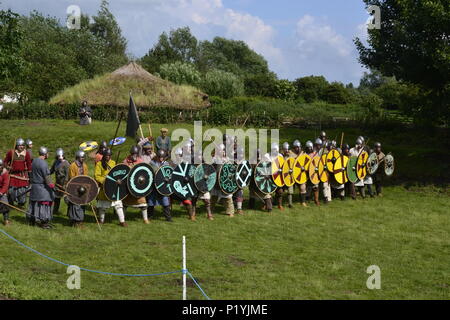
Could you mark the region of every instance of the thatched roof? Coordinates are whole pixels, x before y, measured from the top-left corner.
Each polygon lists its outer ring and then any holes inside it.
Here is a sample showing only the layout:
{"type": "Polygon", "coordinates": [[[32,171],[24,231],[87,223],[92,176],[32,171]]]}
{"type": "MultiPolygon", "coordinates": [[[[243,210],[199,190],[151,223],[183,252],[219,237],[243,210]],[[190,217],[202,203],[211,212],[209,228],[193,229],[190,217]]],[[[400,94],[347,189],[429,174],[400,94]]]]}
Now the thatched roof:
{"type": "Polygon", "coordinates": [[[140,107],[146,107],[163,106],[181,109],[200,109],[210,106],[208,96],[197,89],[193,87],[184,85],[180,86],[167,81],[153,75],[134,62],[132,62],[110,73],[102,76],[98,76],[93,79],[83,81],[75,86],[66,89],[55,96],[50,101],[51,104],[62,104],[79,103],[86,99],[91,106],[113,106],[124,107],[128,106],[129,100],[129,92],[131,91],[136,105],[140,107]]]}

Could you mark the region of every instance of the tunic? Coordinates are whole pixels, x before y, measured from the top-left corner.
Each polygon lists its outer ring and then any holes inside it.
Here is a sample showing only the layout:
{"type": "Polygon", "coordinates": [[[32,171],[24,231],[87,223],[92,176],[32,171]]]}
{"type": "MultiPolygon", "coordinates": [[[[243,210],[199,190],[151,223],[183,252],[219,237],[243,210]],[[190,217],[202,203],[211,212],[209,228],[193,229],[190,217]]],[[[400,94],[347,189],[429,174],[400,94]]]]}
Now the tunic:
{"type": "Polygon", "coordinates": [[[105,181],[106,177],[111,169],[112,168],[116,165],[115,161],[111,159],[107,164],[107,168],[105,169],[102,164],[102,161],[98,162],[97,163],[95,167],[94,179],[96,180],[100,188],[99,193],[97,197],[98,200],[109,201],[105,194],[103,185],[105,181]]]}
{"type": "MultiPolygon", "coordinates": [[[[85,207],[83,206],[77,205],[72,203],[65,197],[68,203],[68,206],[67,213],[69,217],[72,221],[80,222],[84,220],[85,207]]],[[[77,160],[75,160],[69,167],[69,179],[71,179],[76,176],[81,175],[88,175],[88,168],[85,162],[81,166],[81,163],[77,160]]]]}
{"type": "Polygon", "coordinates": [[[31,176],[31,182],[30,203],[27,214],[28,217],[33,217],[37,221],[48,221],[52,219],[52,211],[51,209],[52,203],[55,197],[54,192],[48,185],[51,183],[50,176],[50,171],[47,162],[39,157],[33,160],[31,176]]]}
{"type": "Polygon", "coordinates": [[[164,150],[168,153],[171,149],[171,140],[169,136],[166,136],[164,139],[162,136],[158,136],[156,140],[156,144],[157,150],[164,150]]]}
{"type": "MultiPolygon", "coordinates": [[[[10,178],[7,170],[5,169],[4,168],[0,176],[0,201],[7,203],[9,203],[7,195],[9,183],[10,178]]],[[[8,217],[7,215],[9,212],[9,207],[5,205],[0,203],[0,213],[2,213],[5,215],[5,219],[9,218],[8,217]]]]}
{"type": "MultiPolygon", "coordinates": [[[[51,174],[55,174],[55,183],[61,186],[64,188],[69,180],[69,170],[70,164],[67,160],[63,159],[64,160],[57,160],[53,163],[51,168],[50,171],[51,174]]],[[[55,195],[57,198],[61,198],[65,195],[60,191],[55,191],[55,195]]]]}
{"type": "Polygon", "coordinates": [[[31,170],[31,158],[30,153],[25,150],[20,153],[16,150],[14,150],[14,158],[12,159],[13,150],[9,150],[6,155],[4,161],[5,166],[10,167],[10,187],[17,187],[15,188],[25,187],[29,186],[29,180],[28,175],[31,170]]]}

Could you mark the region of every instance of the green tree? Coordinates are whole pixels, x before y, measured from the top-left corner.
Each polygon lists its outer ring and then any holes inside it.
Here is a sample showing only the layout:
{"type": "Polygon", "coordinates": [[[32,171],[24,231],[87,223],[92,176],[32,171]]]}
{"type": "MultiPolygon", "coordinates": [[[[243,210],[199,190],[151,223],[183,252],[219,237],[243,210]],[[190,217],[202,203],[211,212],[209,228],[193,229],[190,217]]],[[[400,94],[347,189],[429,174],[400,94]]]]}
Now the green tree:
{"type": "Polygon", "coordinates": [[[168,80],[177,84],[186,84],[194,86],[198,86],[201,81],[201,75],[192,64],[184,63],[179,61],[174,63],[169,63],[161,65],[160,70],[160,76],[164,79],[168,80]]]}
{"type": "Polygon", "coordinates": [[[325,90],[329,84],[327,80],[322,76],[309,76],[296,79],[294,82],[299,97],[304,99],[305,101],[309,103],[313,102],[317,100],[323,99],[325,90]]]}
{"type": "Polygon", "coordinates": [[[220,70],[211,70],[206,73],[202,82],[202,89],[206,91],[207,94],[224,98],[230,98],[235,96],[239,96],[244,94],[244,85],[241,79],[232,73],[227,72],[220,70]]]}
{"type": "Polygon", "coordinates": [[[97,37],[104,40],[106,44],[106,55],[110,61],[110,65],[113,65],[114,69],[126,63],[128,60],[126,55],[127,43],[126,39],[122,36],[122,32],[114,16],[109,9],[109,4],[107,0],[102,0],[97,16],[92,17],[94,21],[89,27],[90,31],[97,37]]]}
{"type": "Polygon", "coordinates": [[[275,86],[275,94],[274,94],[276,98],[286,101],[293,101],[297,96],[297,90],[294,84],[288,80],[280,80],[276,81],[275,86]]]}
{"type": "Polygon", "coordinates": [[[333,82],[326,87],[323,93],[323,98],[326,102],[334,104],[346,104],[350,102],[352,98],[350,93],[348,90],[342,83],[338,82],[333,82]]]}
{"type": "Polygon", "coordinates": [[[448,123],[450,119],[450,113],[448,105],[450,89],[449,81],[450,69],[450,47],[449,43],[450,25],[450,2],[446,0],[428,0],[424,1],[404,0],[363,0],[366,5],[378,5],[381,10],[381,29],[369,30],[368,44],[367,48],[358,37],[354,40],[359,53],[359,59],[362,64],[372,69],[377,69],[385,76],[394,76],[400,81],[416,85],[421,90],[421,106],[411,111],[417,120],[424,120],[435,123],[448,123]]]}
{"type": "Polygon", "coordinates": [[[192,35],[189,27],[185,27],[174,30],[171,30],[169,35],[164,31],[160,36],[158,41],[141,60],[142,65],[148,70],[153,73],[159,73],[161,65],[169,63],[180,62],[189,63],[193,63],[197,60],[198,40],[192,35]]]}
{"type": "Polygon", "coordinates": [[[19,15],[9,10],[0,10],[0,95],[7,93],[14,93],[15,89],[14,86],[17,81],[17,77],[22,71],[25,65],[25,61],[22,56],[23,52],[23,47],[22,43],[23,39],[23,31],[20,27],[19,22],[19,15]]]}

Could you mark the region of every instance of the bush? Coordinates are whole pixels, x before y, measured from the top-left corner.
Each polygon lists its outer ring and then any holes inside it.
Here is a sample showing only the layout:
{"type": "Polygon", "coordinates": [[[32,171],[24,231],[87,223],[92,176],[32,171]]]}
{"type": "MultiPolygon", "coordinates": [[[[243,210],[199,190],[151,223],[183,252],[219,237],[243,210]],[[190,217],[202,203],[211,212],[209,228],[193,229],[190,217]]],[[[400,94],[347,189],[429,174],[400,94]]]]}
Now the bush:
{"type": "Polygon", "coordinates": [[[176,62],[174,63],[167,63],[160,66],[160,71],[159,73],[161,78],[168,80],[179,85],[184,84],[195,86],[199,86],[201,81],[201,74],[192,64],[180,62],[176,62]]]}
{"type": "Polygon", "coordinates": [[[202,82],[202,89],[206,91],[207,94],[212,95],[218,96],[224,98],[230,98],[235,96],[244,95],[244,85],[242,80],[235,75],[231,73],[218,70],[213,70],[206,73],[202,82]]]}
{"type": "Polygon", "coordinates": [[[359,104],[363,113],[363,118],[364,120],[375,121],[380,119],[383,115],[383,110],[381,106],[382,106],[383,101],[380,97],[373,93],[368,93],[368,94],[361,96],[359,100],[359,104]]]}
{"type": "Polygon", "coordinates": [[[292,83],[288,80],[277,80],[275,84],[275,94],[274,94],[276,98],[286,101],[293,101],[297,96],[297,90],[293,83],[292,83]]]}
{"type": "Polygon", "coordinates": [[[346,104],[351,102],[351,95],[348,90],[349,89],[346,89],[342,83],[334,82],[332,83],[326,87],[323,93],[323,98],[326,102],[334,104],[346,104]]]}
{"type": "Polygon", "coordinates": [[[303,98],[306,102],[310,103],[323,98],[324,91],[329,85],[327,80],[322,76],[309,76],[307,77],[299,78],[294,81],[294,84],[297,90],[298,97],[303,98]]]}

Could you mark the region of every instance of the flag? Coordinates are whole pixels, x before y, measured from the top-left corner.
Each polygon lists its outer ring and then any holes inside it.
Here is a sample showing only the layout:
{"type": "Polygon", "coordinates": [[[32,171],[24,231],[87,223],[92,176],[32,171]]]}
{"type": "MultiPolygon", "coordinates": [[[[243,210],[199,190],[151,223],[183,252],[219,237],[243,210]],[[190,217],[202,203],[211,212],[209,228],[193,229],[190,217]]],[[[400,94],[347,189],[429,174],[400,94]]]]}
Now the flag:
{"type": "Polygon", "coordinates": [[[134,138],[136,138],[136,134],[139,127],[140,123],[137,110],[132,97],[130,93],[130,100],[129,105],[128,116],[126,132],[126,136],[134,138]]]}

